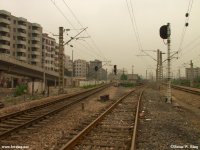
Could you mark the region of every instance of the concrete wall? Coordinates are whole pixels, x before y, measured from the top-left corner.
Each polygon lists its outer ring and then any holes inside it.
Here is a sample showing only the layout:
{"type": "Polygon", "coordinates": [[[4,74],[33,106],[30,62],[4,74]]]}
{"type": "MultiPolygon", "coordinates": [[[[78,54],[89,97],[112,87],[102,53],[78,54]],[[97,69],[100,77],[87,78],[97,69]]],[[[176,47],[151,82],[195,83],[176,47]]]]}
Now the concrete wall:
{"type": "MultiPolygon", "coordinates": [[[[39,94],[37,93],[42,93],[43,89],[43,83],[38,81],[35,81],[34,84],[34,93],[39,94]]],[[[32,94],[32,82],[28,82],[28,87],[27,92],[30,94],[32,94]]]]}

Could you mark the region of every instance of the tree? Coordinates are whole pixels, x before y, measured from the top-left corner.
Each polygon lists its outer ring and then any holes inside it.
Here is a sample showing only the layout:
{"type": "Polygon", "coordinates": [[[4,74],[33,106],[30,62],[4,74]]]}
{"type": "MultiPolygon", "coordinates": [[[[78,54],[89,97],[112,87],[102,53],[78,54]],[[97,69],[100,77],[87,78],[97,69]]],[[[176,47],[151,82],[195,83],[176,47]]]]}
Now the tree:
{"type": "Polygon", "coordinates": [[[127,80],[128,79],[127,75],[123,74],[122,74],[120,78],[120,80],[127,80]]]}

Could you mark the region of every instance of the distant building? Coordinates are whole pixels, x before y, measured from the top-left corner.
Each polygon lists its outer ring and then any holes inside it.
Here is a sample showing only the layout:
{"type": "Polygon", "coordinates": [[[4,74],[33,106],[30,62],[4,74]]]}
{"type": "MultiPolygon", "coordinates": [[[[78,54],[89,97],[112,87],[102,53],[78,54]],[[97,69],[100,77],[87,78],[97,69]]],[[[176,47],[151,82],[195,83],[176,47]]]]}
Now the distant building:
{"type": "Polygon", "coordinates": [[[88,78],[91,79],[106,80],[107,78],[107,72],[102,66],[102,61],[98,60],[93,60],[95,61],[90,61],[89,66],[88,78]],[[98,69],[96,72],[95,69],[96,65],[98,68],[98,69]]]}
{"type": "Polygon", "coordinates": [[[138,74],[127,74],[127,80],[129,81],[136,82],[139,78],[138,74]]]}
{"type": "MultiPolygon", "coordinates": [[[[193,78],[195,78],[200,77],[200,69],[198,66],[197,68],[193,68],[193,78]]],[[[187,68],[185,69],[186,73],[186,79],[188,79],[188,81],[191,77],[191,68],[187,68]]]]}
{"type": "Polygon", "coordinates": [[[77,59],[79,60],[75,60],[74,63],[74,76],[77,77],[87,77],[87,64],[86,60],[77,59]]]}

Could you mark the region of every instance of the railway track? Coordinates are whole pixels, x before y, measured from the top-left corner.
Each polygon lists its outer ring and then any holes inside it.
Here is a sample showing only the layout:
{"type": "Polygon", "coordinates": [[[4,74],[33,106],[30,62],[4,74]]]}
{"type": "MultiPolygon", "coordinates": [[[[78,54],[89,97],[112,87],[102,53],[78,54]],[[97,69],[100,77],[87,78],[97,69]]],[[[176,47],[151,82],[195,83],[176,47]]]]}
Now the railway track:
{"type": "Polygon", "coordinates": [[[180,90],[186,92],[191,93],[196,95],[200,95],[200,91],[195,90],[188,88],[186,88],[178,86],[172,85],[172,88],[180,90]]]}
{"type": "Polygon", "coordinates": [[[98,150],[113,149],[124,150],[129,149],[134,150],[136,142],[136,135],[138,118],[140,103],[142,96],[144,90],[141,91],[139,95],[133,90],[117,100],[117,101],[99,115],[95,116],[98,117],[78,133],[70,141],[65,138],[61,139],[56,147],[54,147],[54,150],[78,150],[91,149],[98,150]]]}
{"type": "Polygon", "coordinates": [[[42,121],[47,118],[54,115],[63,110],[75,104],[104,89],[110,86],[112,84],[107,84],[109,85],[105,85],[95,88],[82,92],[76,93],[78,94],[73,94],[60,99],[55,100],[55,101],[44,104],[38,106],[14,113],[3,116],[0,117],[0,139],[4,139],[12,134],[17,132],[22,129],[32,126],[42,121]]]}
{"type": "MultiPolygon", "coordinates": [[[[186,92],[197,95],[200,95],[200,91],[196,90],[193,89],[195,88],[191,89],[190,87],[184,87],[175,85],[171,85],[172,88],[186,92]]],[[[162,83],[164,85],[168,85],[166,83],[162,83]]]]}

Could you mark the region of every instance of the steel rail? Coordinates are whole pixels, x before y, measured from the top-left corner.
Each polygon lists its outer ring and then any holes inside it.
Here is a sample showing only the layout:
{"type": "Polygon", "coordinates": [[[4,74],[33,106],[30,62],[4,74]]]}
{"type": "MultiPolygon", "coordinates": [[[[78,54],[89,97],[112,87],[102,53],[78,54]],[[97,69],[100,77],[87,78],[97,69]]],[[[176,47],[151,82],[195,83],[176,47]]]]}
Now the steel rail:
{"type": "MultiPolygon", "coordinates": [[[[171,85],[172,88],[186,92],[197,95],[200,95],[200,91],[195,90],[188,88],[190,87],[186,88],[188,87],[183,87],[175,85],[171,85]]],[[[166,83],[161,83],[164,85],[166,85],[166,83]]]]}
{"type": "Polygon", "coordinates": [[[72,150],[75,145],[83,138],[83,136],[90,132],[101,120],[115,108],[121,101],[137,90],[138,89],[135,89],[131,91],[126,94],[118,100],[113,104],[103,113],[92,122],[84,129],[78,134],[67,143],[66,144],[62,146],[60,150],[72,150]]]}
{"type": "Polygon", "coordinates": [[[172,88],[180,90],[186,92],[191,93],[196,95],[200,95],[200,91],[198,91],[186,88],[173,85],[172,84],[172,88]]]}
{"type": "Polygon", "coordinates": [[[76,99],[76,100],[66,104],[62,106],[62,104],[60,107],[50,111],[51,112],[48,112],[44,114],[42,114],[42,115],[32,119],[31,120],[26,122],[11,129],[6,131],[1,134],[0,135],[0,139],[4,138],[8,136],[12,133],[18,131],[20,129],[25,128],[34,124],[35,124],[40,121],[48,117],[49,116],[53,116],[51,115],[56,114],[66,108],[71,106],[75,104],[92,95],[102,90],[103,89],[104,89],[110,85],[105,85],[107,86],[103,86],[100,88],[92,89],[94,90],[92,93],[90,89],[91,94],[90,92],[90,94],[80,98],[76,99]]]}
{"type": "Polygon", "coordinates": [[[139,99],[137,104],[137,108],[135,117],[134,128],[132,136],[131,149],[129,150],[135,150],[136,148],[136,138],[138,123],[139,113],[141,101],[144,90],[142,90],[142,92],[140,94],[139,99]]]}
{"type": "Polygon", "coordinates": [[[93,88],[85,91],[72,94],[68,95],[64,95],[64,96],[60,98],[58,97],[53,101],[49,102],[36,106],[23,110],[8,114],[4,115],[5,116],[0,116],[0,122],[2,122],[2,121],[10,118],[13,117],[23,114],[25,114],[27,112],[31,112],[31,111],[40,109],[50,105],[52,105],[56,103],[58,103],[64,100],[65,99],[71,98],[81,94],[84,94],[90,92],[94,90],[99,89],[105,86],[106,87],[110,85],[110,84],[106,85],[105,85],[93,88]]]}

